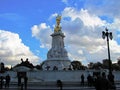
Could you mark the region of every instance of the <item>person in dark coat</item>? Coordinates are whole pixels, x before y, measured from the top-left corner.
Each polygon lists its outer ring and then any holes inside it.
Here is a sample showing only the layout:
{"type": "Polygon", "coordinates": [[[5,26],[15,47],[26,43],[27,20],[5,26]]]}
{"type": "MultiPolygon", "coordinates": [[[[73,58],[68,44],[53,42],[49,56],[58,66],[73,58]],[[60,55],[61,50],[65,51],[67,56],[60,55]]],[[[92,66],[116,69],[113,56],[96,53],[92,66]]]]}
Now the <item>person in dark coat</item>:
{"type": "Polygon", "coordinates": [[[3,76],[0,76],[0,89],[4,88],[3,87],[3,78],[4,80],[3,76]]]}
{"type": "Polygon", "coordinates": [[[113,85],[114,83],[114,75],[111,73],[109,73],[108,75],[108,79],[113,85]]]}
{"type": "Polygon", "coordinates": [[[103,71],[102,76],[98,75],[97,74],[97,78],[95,82],[95,86],[96,90],[109,90],[109,82],[106,78],[106,76],[104,72],[103,71]]]}
{"type": "Polygon", "coordinates": [[[93,77],[89,74],[87,77],[88,86],[92,86],[93,84],[93,77]]]}
{"type": "Polygon", "coordinates": [[[62,81],[61,80],[57,80],[57,86],[61,88],[59,89],[62,90],[62,81]]]}
{"type": "Polygon", "coordinates": [[[108,79],[110,83],[110,89],[114,89],[115,90],[116,88],[114,81],[114,75],[111,73],[108,74],[108,79]]]}
{"type": "Polygon", "coordinates": [[[81,85],[84,86],[84,75],[82,73],[81,78],[81,85]]]}
{"type": "Polygon", "coordinates": [[[6,81],[5,86],[5,87],[9,87],[10,82],[11,78],[10,79],[9,73],[5,78],[6,81]]]}
{"type": "Polygon", "coordinates": [[[28,77],[26,76],[25,75],[24,80],[25,89],[27,89],[27,87],[28,77]]]}

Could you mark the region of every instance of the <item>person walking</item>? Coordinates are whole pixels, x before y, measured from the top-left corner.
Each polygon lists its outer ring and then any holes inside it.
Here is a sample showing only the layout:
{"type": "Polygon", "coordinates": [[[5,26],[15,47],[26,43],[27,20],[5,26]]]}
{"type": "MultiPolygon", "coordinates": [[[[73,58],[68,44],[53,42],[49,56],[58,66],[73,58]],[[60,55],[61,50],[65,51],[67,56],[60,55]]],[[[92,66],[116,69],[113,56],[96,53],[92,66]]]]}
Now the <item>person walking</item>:
{"type": "Polygon", "coordinates": [[[29,77],[25,76],[24,79],[25,90],[27,90],[27,86],[28,78],[29,77]]]}
{"type": "Polygon", "coordinates": [[[9,88],[10,81],[11,79],[9,75],[9,73],[5,78],[6,83],[5,81],[5,87],[8,87],[9,88]]]}
{"type": "Polygon", "coordinates": [[[87,76],[87,81],[89,87],[90,85],[90,88],[93,84],[93,78],[90,74],[87,76]]]}
{"type": "Polygon", "coordinates": [[[96,90],[109,90],[109,82],[106,78],[106,75],[103,71],[102,76],[98,75],[97,74],[97,78],[95,82],[95,86],[96,90]]]}
{"type": "Polygon", "coordinates": [[[81,78],[81,85],[84,86],[84,75],[82,73],[81,78]]]}
{"type": "Polygon", "coordinates": [[[4,88],[3,87],[3,76],[0,76],[0,89],[4,88]]]}
{"type": "Polygon", "coordinates": [[[62,89],[63,85],[61,80],[57,80],[57,86],[61,89],[59,90],[64,90],[62,89]]]}

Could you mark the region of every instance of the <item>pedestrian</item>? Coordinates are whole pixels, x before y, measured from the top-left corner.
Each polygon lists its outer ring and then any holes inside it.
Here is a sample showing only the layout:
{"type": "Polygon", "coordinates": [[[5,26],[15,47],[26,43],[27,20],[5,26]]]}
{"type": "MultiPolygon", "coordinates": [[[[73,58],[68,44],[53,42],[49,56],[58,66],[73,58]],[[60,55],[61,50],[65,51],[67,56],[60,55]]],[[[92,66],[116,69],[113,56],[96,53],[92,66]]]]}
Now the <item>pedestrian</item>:
{"type": "Polygon", "coordinates": [[[82,73],[81,78],[81,85],[84,86],[84,75],[82,73]]]}
{"type": "Polygon", "coordinates": [[[109,73],[108,75],[108,79],[113,85],[114,83],[114,75],[111,73],[109,73]]]}
{"type": "Polygon", "coordinates": [[[59,89],[62,90],[62,81],[61,80],[57,80],[57,86],[61,88],[59,89]]]}
{"type": "Polygon", "coordinates": [[[110,83],[110,89],[114,89],[115,90],[116,88],[114,81],[114,75],[110,72],[108,75],[108,79],[110,83]]]}
{"type": "Polygon", "coordinates": [[[28,77],[26,76],[25,75],[24,80],[25,90],[27,89],[27,87],[28,77]]]}
{"type": "Polygon", "coordinates": [[[103,71],[102,76],[98,75],[97,74],[97,79],[95,81],[95,86],[96,90],[109,90],[109,82],[106,78],[106,75],[103,71]]]}
{"type": "Polygon", "coordinates": [[[88,86],[92,86],[93,84],[93,79],[91,75],[89,74],[87,77],[88,86]]]}
{"type": "Polygon", "coordinates": [[[0,89],[4,88],[3,87],[3,76],[0,76],[0,89]]]}
{"type": "Polygon", "coordinates": [[[18,75],[18,86],[21,86],[21,80],[22,76],[19,74],[18,75]]]}
{"type": "Polygon", "coordinates": [[[9,87],[10,82],[11,78],[10,79],[9,73],[5,78],[6,83],[5,81],[5,87],[9,87]]]}

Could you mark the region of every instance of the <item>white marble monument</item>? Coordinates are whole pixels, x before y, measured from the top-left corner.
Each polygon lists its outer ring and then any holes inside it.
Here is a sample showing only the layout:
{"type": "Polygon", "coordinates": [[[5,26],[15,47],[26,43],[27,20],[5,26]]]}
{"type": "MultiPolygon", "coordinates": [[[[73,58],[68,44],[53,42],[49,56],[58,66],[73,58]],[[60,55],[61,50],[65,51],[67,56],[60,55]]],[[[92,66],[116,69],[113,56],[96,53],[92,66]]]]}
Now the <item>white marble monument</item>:
{"type": "Polygon", "coordinates": [[[43,67],[42,65],[43,69],[44,70],[60,70],[67,69],[71,67],[71,62],[68,57],[66,49],[63,47],[65,47],[64,44],[64,38],[65,36],[63,32],[62,34],[61,25],[60,27],[61,16],[58,15],[56,18],[56,25],[54,29],[54,33],[50,36],[52,36],[52,46],[50,50],[48,51],[47,56],[47,61],[46,59],[43,63],[43,67]]]}

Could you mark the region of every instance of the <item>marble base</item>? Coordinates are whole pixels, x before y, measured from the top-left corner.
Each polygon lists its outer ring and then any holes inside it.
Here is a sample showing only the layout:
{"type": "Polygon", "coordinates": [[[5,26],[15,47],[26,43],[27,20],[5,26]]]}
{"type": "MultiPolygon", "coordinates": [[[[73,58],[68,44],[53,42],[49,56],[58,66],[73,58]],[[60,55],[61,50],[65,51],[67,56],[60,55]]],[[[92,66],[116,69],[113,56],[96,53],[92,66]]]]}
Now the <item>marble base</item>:
{"type": "Polygon", "coordinates": [[[68,70],[71,66],[71,61],[69,60],[48,60],[44,61],[42,66],[43,70],[68,70]]]}

